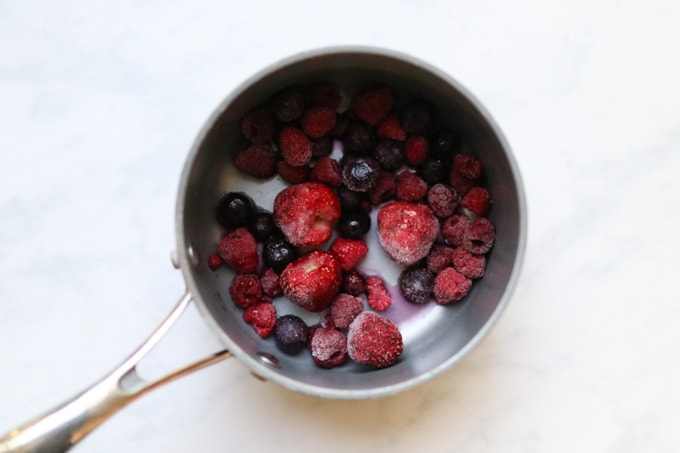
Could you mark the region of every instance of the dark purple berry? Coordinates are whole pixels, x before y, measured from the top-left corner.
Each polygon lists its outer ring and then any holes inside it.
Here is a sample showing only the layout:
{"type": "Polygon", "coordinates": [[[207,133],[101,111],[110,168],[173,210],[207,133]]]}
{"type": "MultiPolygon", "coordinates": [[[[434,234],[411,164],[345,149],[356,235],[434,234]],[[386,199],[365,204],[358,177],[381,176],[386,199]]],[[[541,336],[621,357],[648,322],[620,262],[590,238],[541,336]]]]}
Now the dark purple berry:
{"type": "Polygon", "coordinates": [[[294,246],[284,239],[278,236],[271,236],[265,241],[262,253],[262,258],[266,267],[271,267],[278,275],[282,272],[288,264],[295,260],[298,256],[297,250],[294,246]]]}
{"type": "Polygon", "coordinates": [[[342,171],[342,179],[345,186],[351,190],[359,192],[365,192],[370,190],[376,185],[380,170],[379,164],[373,159],[366,157],[353,157],[345,159],[342,171]]]}
{"type": "Polygon", "coordinates": [[[312,141],[312,157],[315,158],[327,157],[332,153],[333,149],[333,140],[328,136],[326,136],[312,141]]]}
{"type": "Polygon", "coordinates": [[[230,192],[223,196],[218,202],[216,208],[216,217],[218,222],[225,228],[238,228],[246,225],[250,222],[254,212],[254,204],[250,198],[242,193],[230,192]]]}
{"type": "Polygon", "coordinates": [[[353,296],[358,296],[366,293],[366,281],[362,274],[355,269],[353,269],[343,274],[343,277],[341,285],[342,292],[349,294],[353,296]]]}
{"type": "Polygon", "coordinates": [[[274,221],[273,216],[271,213],[264,211],[254,213],[250,226],[250,230],[257,242],[263,242],[272,235],[280,234],[280,231],[274,221]]]}
{"type": "Polygon", "coordinates": [[[414,304],[421,304],[426,302],[429,298],[434,285],[434,275],[426,268],[411,268],[403,271],[399,280],[401,291],[405,299],[414,304]]]}
{"type": "Polygon", "coordinates": [[[344,211],[349,211],[361,209],[361,205],[365,198],[363,194],[359,192],[353,191],[344,186],[342,186],[337,189],[337,195],[341,205],[341,209],[344,211]]]}
{"type": "Polygon", "coordinates": [[[336,224],[336,227],[340,236],[350,239],[359,239],[370,230],[371,222],[370,216],[363,210],[345,212],[340,218],[336,224]]]}
{"type": "Polygon", "coordinates": [[[344,152],[348,154],[362,154],[368,152],[373,145],[375,138],[374,132],[370,126],[358,121],[352,121],[347,126],[343,136],[344,152]]]}
{"type": "Polygon", "coordinates": [[[289,314],[279,317],[276,322],[274,328],[274,336],[277,347],[284,353],[293,355],[298,353],[305,348],[308,338],[309,329],[302,319],[297,316],[289,314]]]}
{"type": "Polygon", "coordinates": [[[437,132],[434,136],[430,143],[430,154],[433,158],[448,161],[452,161],[457,148],[459,140],[457,136],[453,131],[444,129],[437,132]]]}
{"type": "Polygon", "coordinates": [[[332,137],[340,138],[344,135],[350,122],[350,120],[347,112],[343,112],[336,115],[336,124],[329,134],[332,137]]]}
{"type": "Polygon", "coordinates": [[[440,183],[448,182],[449,172],[449,165],[442,160],[436,159],[434,160],[428,160],[421,165],[418,172],[422,179],[430,186],[440,183]]]}
{"type": "Polygon", "coordinates": [[[271,100],[271,109],[277,119],[282,122],[289,122],[301,117],[305,110],[307,105],[307,99],[303,92],[297,87],[288,87],[275,94],[271,100]]]}
{"type": "Polygon", "coordinates": [[[395,140],[384,139],[379,142],[378,143],[373,151],[373,156],[382,168],[390,172],[393,172],[400,168],[405,162],[405,155],[404,144],[395,140]]]}
{"type": "Polygon", "coordinates": [[[428,135],[433,125],[435,117],[435,110],[433,105],[427,102],[420,100],[415,100],[404,106],[399,113],[399,118],[406,132],[413,135],[428,135]]]}

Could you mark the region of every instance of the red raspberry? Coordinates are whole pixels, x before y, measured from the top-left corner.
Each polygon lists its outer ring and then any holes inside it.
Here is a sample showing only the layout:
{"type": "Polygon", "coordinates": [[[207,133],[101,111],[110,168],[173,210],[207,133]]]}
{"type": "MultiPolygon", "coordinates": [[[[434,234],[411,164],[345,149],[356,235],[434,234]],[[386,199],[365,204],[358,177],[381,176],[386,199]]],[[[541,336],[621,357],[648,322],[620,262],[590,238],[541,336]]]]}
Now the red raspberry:
{"type": "Polygon", "coordinates": [[[267,296],[273,298],[280,296],[282,293],[281,288],[279,282],[279,277],[277,273],[271,268],[266,268],[262,273],[260,277],[260,281],[263,292],[267,296]]]}
{"type": "Polygon", "coordinates": [[[386,288],[383,280],[378,277],[366,277],[367,287],[367,298],[369,307],[380,312],[384,311],[392,305],[392,300],[386,288]]]}
{"type": "Polygon", "coordinates": [[[483,254],[489,251],[492,247],[495,240],[495,228],[491,221],[485,218],[480,217],[471,221],[466,227],[463,238],[463,246],[469,251],[476,254],[483,254]]]}
{"type": "Polygon", "coordinates": [[[305,113],[302,120],[302,129],[309,137],[318,138],[325,136],[332,130],[333,130],[336,124],[336,114],[335,110],[324,106],[310,107],[305,113]]]}
{"type": "Polygon", "coordinates": [[[397,362],[403,351],[403,339],[398,327],[390,320],[372,312],[364,311],[356,317],[349,328],[347,337],[348,351],[349,356],[356,362],[378,368],[385,368],[397,362]]]}
{"type": "Polygon", "coordinates": [[[340,263],[342,270],[348,271],[356,267],[361,262],[368,252],[368,247],[364,241],[360,239],[349,239],[338,236],[332,244],[329,251],[335,254],[340,263]]]}
{"type": "Polygon", "coordinates": [[[330,156],[332,154],[333,150],[334,143],[332,138],[326,136],[312,141],[312,157],[318,159],[318,158],[330,156]]]}
{"type": "Polygon", "coordinates": [[[466,216],[462,214],[454,214],[442,223],[441,231],[444,238],[447,243],[453,246],[458,247],[463,245],[464,236],[465,230],[470,222],[470,219],[466,216]]]}
{"type": "Polygon", "coordinates": [[[352,108],[359,119],[372,126],[378,125],[388,114],[394,105],[395,97],[393,90],[389,86],[382,85],[377,87],[368,89],[356,94],[352,100],[352,108]]]}
{"type": "Polygon", "coordinates": [[[342,100],[342,97],[336,85],[330,82],[322,81],[323,82],[318,82],[311,85],[308,91],[311,105],[318,106],[325,106],[330,108],[335,111],[339,106],[342,100]]]}
{"type": "Polygon", "coordinates": [[[304,132],[295,126],[290,126],[283,129],[279,135],[279,149],[284,159],[292,166],[302,166],[307,164],[310,160],[312,156],[312,144],[310,140],[304,132]]]}
{"type": "Polygon", "coordinates": [[[395,201],[382,206],[379,210],[377,218],[379,240],[384,249],[393,260],[400,264],[408,266],[416,263],[427,255],[439,232],[439,224],[431,209],[422,204],[400,201],[395,201]]]}
{"type": "Polygon", "coordinates": [[[258,302],[262,299],[262,290],[259,278],[254,274],[237,274],[233,279],[230,285],[229,292],[234,303],[241,308],[246,308],[258,302]]]}
{"type": "Polygon", "coordinates": [[[486,189],[477,186],[471,188],[461,201],[461,206],[471,212],[478,216],[484,216],[488,211],[491,203],[490,194],[486,189]]]}
{"type": "Polygon", "coordinates": [[[469,291],[472,285],[472,281],[468,278],[461,274],[452,267],[448,267],[440,272],[435,278],[433,293],[436,301],[441,304],[447,304],[461,300],[469,291]]]}
{"type": "Polygon", "coordinates": [[[469,179],[462,175],[454,171],[452,171],[450,175],[449,181],[452,187],[457,191],[459,195],[464,196],[475,184],[474,180],[469,179]]]}
{"type": "Polygon", "coordinates": [[[460,273],[466,277],[472,279],[480,278],[484,275],[486,262],[485,256],[481,255],[473,254],[463,247],[458,247],[453,254],[453,267],[460,273]]]}
{"type": "Polygon", "coordinates": [[[444,269],[452,265],[455,251],[454,249],[448,246],[440,244],[434,244],[427,257],[427,267],[429,271],[436,275],[437,274],[444,269]]]}
{"type": "Polygon", "coordinates": [[[405,157],[408,164],[416,167],[422,165],[425,161],[429,153],[430,144],[428,139],[426,137],[418,136],[412,136],[405,142],[405,157]]]}
{"type": "Polygon", "coordinates": [[[288,162],[284,160],[277,161],[277,171],[279,175],[285,181],[291,184],[297,184],[308,181],[310,177],[310,169],[307,165],[299,166],[291,166],[288,162]]]}
{"type": "Polygon", "coordinates": [[[314,250],[293,261],[281,273],[279,281],[284,294],[295,304],[309,311],[318,312],[329,306],[340,288],[342,273],[338,260],[332,253],[322,250],[314,250]]]}
{"type": "Polygon", "coordinates": [[[474,156],[468,153],[462,153],[455,156],[452,171],[470,180],[476,180],[481,176],[483,169],[481,162],[474,156]]]}
{"type": "Polygon", "coordinates": [[[373,205],[378,205],[390,200],[396,195],[396,180],[394,174],[383,171],[378,174],[375,186],[368,191],[368,195],[369,199],[373,205]]]}
{"type": "Polygon", "coordinates": [[[293,185],[278,193],[274,201],[273,216],[276,224],[290,243],[297,247],[316,246],[328,240],[332,236],[334,224],[340,217],[341,212],[339,200],[333,191],[326,185],[315,182],[308,182],[300,184],[293,185]]]}
{"type": "Polygon", "coordinates": [[[336,328],[344,329],[349,327],[349,326],[356,316],[363,311],[364,307],[362,299],[348,294],[341,293],[336,296],[331,305],[331,310],[330,312],[332,321],[336,328]]]}
{"type": "Polygon", "coordinates": [[[256,268],[259,260],[255,238],[246,228],[237,228],[229,233],[218,242],[217,246],[219,254],[226,264],[238,273],[248,273],[253,272],[256,268]]]}
{"type": "Polygon", "coordinates": [[[343,274],[343,277],[341,285],[342,291],[353,296],[358,296],[366,293],[366,282],[364,277],[355,268],[343,274]]]}
{"type": "Polygon", "coordinates": [[[268,301],[261,301],[247,307],[243,314],[243,320],[247,323],[251,324],[258,335],[262,338],[266,338],[270,336],[274,329],[277,317],[275,305],[268,301]]]}
{"type": "Polygon", "coordinates": [[[403,141],[406,139],[406,133],[403,128],[396,113],[392,113],[385,118],[378,126],[377,131],[377,136],[381,138],[392,139],[392,140],[403,141]]]}
{"type": "Polygon", "coordinates": [[[262,179],[272,177],[276,172],[276,167],[277,157],[275,152],[269,144],[253,144],[247,148],[236,153],[234,160],[235,165],[240,172],[253,177],[262,179]]]}
{"type": "Polygon", "coordinates": [[[428,192],[427,197],[428,203],[433,212],[437,217],[444,218],[451,216],[460,201],[460,197],[455,190],[443,184],[439,183],[431,187],[428,192]]]}
{"type": "Polygon", "coordinates": [[[214,271],[218,268],[224,263],[220,256],[217,253],[213,253],[208,256],[207,263],[210,269],[214,271]]]}
{"type": "Polygon", "coordinates": [[[255,109],[244,116],[241,127],[244,137],[254,144],[263,144],[268,142],[273,139],[276,129],[276,123],[273,115],[270,110],[261,107],[256,109],[255,109]]]}
{"type": "Polygon", "coordinates": [[[334,159],[327,157],[321,157],[316,163],[310,173],[310,180],[323,183],[332,187],[336,187],[340,185],[342,181],[342,172],[339,163],[334,159]]]}
{"type": "Polygon", "coordinates": [[[347,358],[347,339],[343,333],[335,329],[321,328],[317,328],[310,337],[309,346],[313,360],[319,367],[328,369],[343,364],[347,358]]]}
{"type": "Polygon", "coordinates": [[[421,178],[411,171],[405,170],[396,175],[396,197],[398,200],[409,201],[416,201],[421,199],[427,194],[428,188],[427,183],[421,178]]]}

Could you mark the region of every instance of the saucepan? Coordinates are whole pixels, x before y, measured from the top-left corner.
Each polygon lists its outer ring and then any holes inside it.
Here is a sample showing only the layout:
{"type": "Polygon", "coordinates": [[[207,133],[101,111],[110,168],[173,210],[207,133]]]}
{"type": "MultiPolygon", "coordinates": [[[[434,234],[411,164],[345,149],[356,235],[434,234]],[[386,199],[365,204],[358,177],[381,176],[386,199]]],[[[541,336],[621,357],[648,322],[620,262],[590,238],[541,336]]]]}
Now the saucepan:
{"type": "MultiPolygon", "coordinates": [[[[389,50],[363,47],[336,47],[308,51],[275,63],[248,79],[224,99],[208,119],[191,148],[180,179],[176,205],[176,250],[173,261],[183,274],[187,289],[169,315],[143,345],[111,373],[76,397],[42,416],[12,431],[0,440],[0,451],[65,451],[125,405],[162,384],[233,355],[259,377],[294,391],[325,398],[348,399],[371,398],[394,394],[429,380],[450,368],[475,347],[489,331],[509,301],[519,275],[526,242],[526,204],[519,170],[506,139],[488,112],[461,84],[442,71],[413,57],[389,50]],[[215,218],[215,205],[224,194],[230,192],[246,192],[259,206],[271,209],[274,198],[286,183],[276,176],[264,181],[242,175],[234,166],[234,153],[245,147],[240,123],[246,113],[275,93],[289,86],[329,80],[346,92],[371,83],[382,83],[430,101],[456,132],[463,150],[476,155],[485,169],[485,183],[494,203],[488,217],[496,227],[496,243],[487,258],[486,274],[460,303],[444,306],[434,303],[416,307],[396,303],[391,317],[399,326],[403,337],[404,349],[401,359],[391,367],[369,370],[353,362],[330,370],[319,368],[306,354],[290,355],[280,352],[272,339],[262,340],[242,318],[242,310],[230,300],[229,283],[233,274],[225,266],[214,272],[206,262],[224,232],[215,218]],[[209,327],[224,345],[225,349],[153,382],[141,379],[135,367],[193,301],[209,327]]],[[[369,266],[381,271],[386,282],[395,284],[399,271],[392,263],[380,262],[386,256],[369,252],[369,266]]],[[[380,248],[372,230],[367,239],[369,250],[380,248]]]]}

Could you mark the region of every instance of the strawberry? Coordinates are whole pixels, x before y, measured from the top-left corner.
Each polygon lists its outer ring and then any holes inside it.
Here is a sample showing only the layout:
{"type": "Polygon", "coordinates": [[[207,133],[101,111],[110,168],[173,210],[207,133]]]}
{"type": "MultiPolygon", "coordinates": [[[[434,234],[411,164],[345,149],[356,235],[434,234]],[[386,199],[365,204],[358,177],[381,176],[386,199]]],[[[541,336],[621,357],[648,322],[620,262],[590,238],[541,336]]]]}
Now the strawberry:
{"type": "Polygon", "coordinates": [[[347,239],[339,236],[331,245],[329,251],[335,254],[339,261],[343,271],[348,271],[356,267],[361,262],[368,252],[368,247],[365,242],[359,239],[347,239]]]}
{"type": "Polygon", "coordinates": [[[275,222],[290,243],[297,247],[316,246],[328,240],[332,235],[334,224],[339,219],[341,212],[340,203],[335,193],[326,185],[316,182],[307,182],[290,186],[278,194],[274,201],[273,214],[275,222]]]}
{"type": "Polygon", "coordinates": [[[230,232],[218,242],[218,253],[227,265],[233,269],[238,273],[248,273],[252,272],[256,269],[258,262],[257,244],[253,235],[245,228],[241,227],[230,232]]]}
{"type": "Polygon", "coordinates": [[[322,250],[314,250],[297,259],[288,265],[280,275],[279,283],[285,296],[297,305],[309,311],[318,312],[328,307],[338,292],[341,283],[342,275],[339,261],[332,253],[322,250]]]}
{"type": "Polygon", "coordinates": [[[247,323],[251,324],[258,335],[262,338],[266,338],[270,336],[273,331],[277,319],[275,306],[270,301],[263,300],[247,307],[243,314],[243,320],[247,323]]]}
{"type": "Polygon", "coordinates": [[[392,300],[386,288],[383,280],[378,277],[368,277],[366,278],[368,298],[367,298],[369,307],[380,312],[384,311],[392,305],[392,300]]]}
{"type": "Polygon", "coordinates": [[[403,338],[397,326],[390,320],[374,313],[368,311],[364,311],[356,317],[349,327],[347,338],[347,348],[349,356],[356,362],[376,368],[384,368],[392,365],[397,362],[403,351],[403,338]]]}
{"type": "Polygon", "coordinates": [[[426,256],[438,234],[440,224],[428,206],[421,204],[402,201],[396,201],[381,206],[378,215],[378,232],[380,243],[391,258],[398,263],[407,266],[414,264],[426,256]]]}

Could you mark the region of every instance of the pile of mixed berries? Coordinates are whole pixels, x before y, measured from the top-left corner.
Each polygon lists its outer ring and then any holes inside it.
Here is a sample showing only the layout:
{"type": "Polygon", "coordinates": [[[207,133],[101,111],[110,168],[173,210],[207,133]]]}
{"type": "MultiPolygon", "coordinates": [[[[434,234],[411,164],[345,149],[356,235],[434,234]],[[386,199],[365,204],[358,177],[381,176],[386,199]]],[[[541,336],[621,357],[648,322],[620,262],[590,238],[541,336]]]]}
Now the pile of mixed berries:
{"type": "Polygon", "coordinates": [[[308,348],[315,363],[322,368],[332,368],[350,360],[379,369],[397,363],[403,350],[403,338],[396,324],[382,314],[393,304],[393,298],[380,275],[366,275],[357,268],[369,251],[364,237],[371,232],[371,210],[376,209],[378,240],[391,259],[403,267],[398,284],[405,301],[421,305],[433,300],[442,305],[458,302],[469,293],[474,280],[484,276],[487,255],[495,240],[495,227],[486,216],[491,206],[490,194],[483,186],[483,168],[477,156],[460,150],[459,137],[442,122],[434,105],[421,99],[399,99],[395,90],[383,84],[370,86],[344,99],[337,86],[327,81],[304,86],[293,86],[276,93],[267,102],[246,114],[240,126],[248,144],[234,155],[234,164],[242,174],[261,179],[277,176],[289,184],[277,195],[270,210],[257,206],[245,193],[229,192],[217,203],[216,216],[225,233],[207,263],[213,271],[224,264],[235,271],[229,290],[233,303],[243,309],[243,318],[262,339],[273,335],[278,349],[292,355],[308,348]],[[305,310],[322,314],[319,325],[309,326],[296,314],[278,315],[272,300],[282,296],[305,310]]]}

